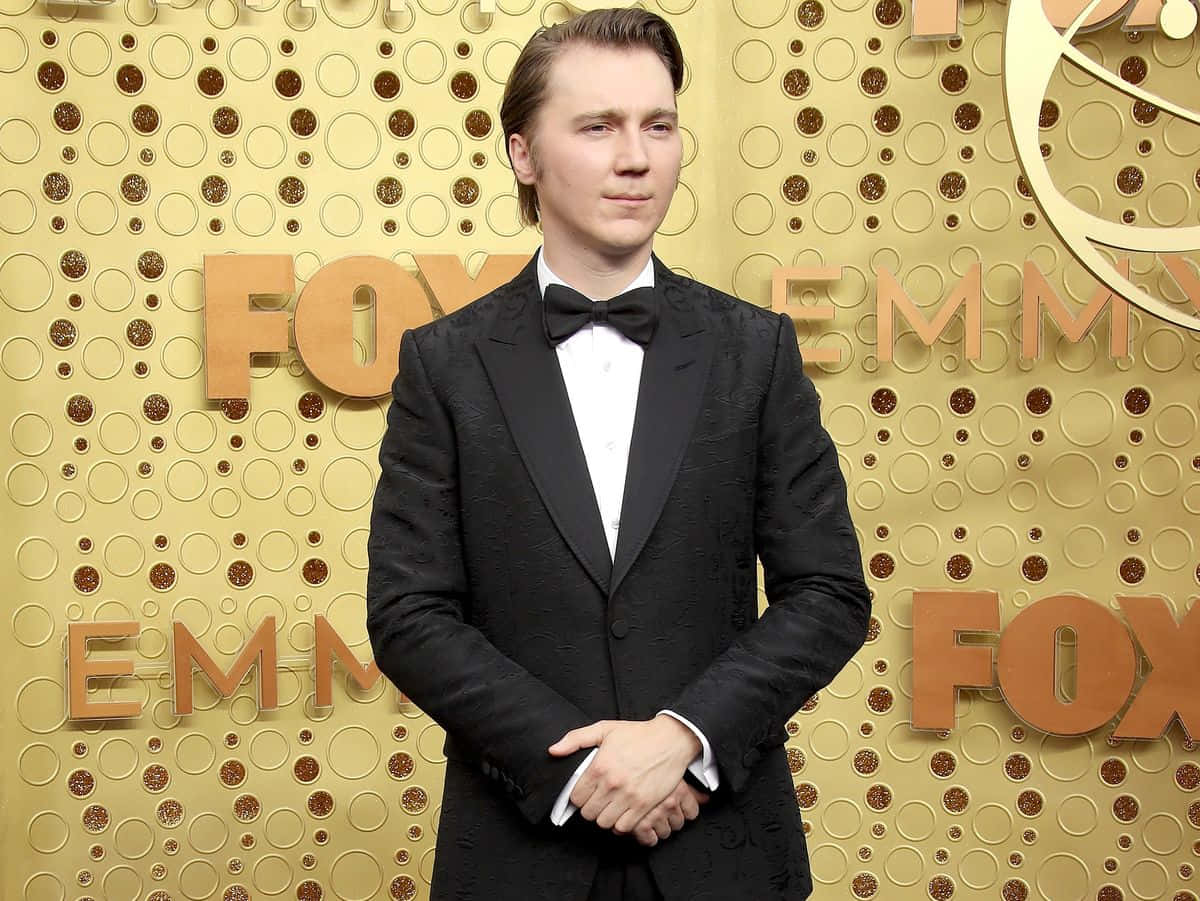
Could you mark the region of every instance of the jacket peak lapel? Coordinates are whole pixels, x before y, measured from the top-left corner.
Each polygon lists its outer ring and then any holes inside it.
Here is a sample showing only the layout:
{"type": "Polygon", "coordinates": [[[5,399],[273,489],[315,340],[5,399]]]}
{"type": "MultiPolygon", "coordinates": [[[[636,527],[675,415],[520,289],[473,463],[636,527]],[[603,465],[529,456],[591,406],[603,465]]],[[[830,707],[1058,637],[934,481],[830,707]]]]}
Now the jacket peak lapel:
{"type": "Polygon", "coordinates": [[[550,515],[571,550],[602,592],[608,593],[612,562],[585,456],[556,352],[544,336],[535,256],[505,288],[490,335],[475,342],[511,433],[529,474],[550,515]]]}

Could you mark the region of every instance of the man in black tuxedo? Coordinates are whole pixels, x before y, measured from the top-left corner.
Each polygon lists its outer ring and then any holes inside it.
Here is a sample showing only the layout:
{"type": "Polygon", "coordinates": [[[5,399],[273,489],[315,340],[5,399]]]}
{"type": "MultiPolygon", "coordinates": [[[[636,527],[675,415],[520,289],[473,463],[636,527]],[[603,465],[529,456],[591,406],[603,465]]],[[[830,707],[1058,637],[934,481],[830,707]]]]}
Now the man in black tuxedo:
{"type": "Polygon", "coordinates": [[[865,640],[870,601],[835,447],[819,420],[819,398],[804,371],[791,319],[676,274],[651,251],[677,182],[682,155],[675,100],[684,71],[673,29],[657,15],[636,9],[595,11],[534,35],[513,67],[501,111],[524,222],[541,226],[544,245],[515,278],[459,310],[402,335],[371,521],[366,621],[376,661],[385,675],[445,729],[446,771],[432,879],[431,901],[577,901],[737,899],[800,901],[812,891],[805,839],[784,748],[786,720],[835,676],[865,640]],[[756,554],[762,561],[768,609],[758,617],[756,554]]]}

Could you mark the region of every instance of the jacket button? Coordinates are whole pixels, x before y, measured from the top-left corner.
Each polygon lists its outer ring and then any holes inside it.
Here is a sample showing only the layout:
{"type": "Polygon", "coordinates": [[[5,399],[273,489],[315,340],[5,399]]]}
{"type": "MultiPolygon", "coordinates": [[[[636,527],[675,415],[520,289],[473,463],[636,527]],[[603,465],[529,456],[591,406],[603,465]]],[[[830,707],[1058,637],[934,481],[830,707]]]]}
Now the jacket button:
{"type": "Polygon", "coordinates": [[[628,624],[624,618],[619,618],[614,620],[611,626],[611,631],[614,636],[618,638],[622,638],[626,636],[628,632],[628,624]]]}

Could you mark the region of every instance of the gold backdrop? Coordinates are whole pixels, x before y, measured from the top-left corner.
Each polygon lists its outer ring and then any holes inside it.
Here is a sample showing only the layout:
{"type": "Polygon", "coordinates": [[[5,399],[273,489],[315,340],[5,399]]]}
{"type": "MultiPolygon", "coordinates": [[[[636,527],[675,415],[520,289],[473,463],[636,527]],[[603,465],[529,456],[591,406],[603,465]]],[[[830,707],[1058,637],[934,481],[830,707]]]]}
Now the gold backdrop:
{"type": "MultiPolygon", "coordinates": [[[[317,705],[314,648],[321,614],[362,661],[371,653],[364,626],[367,524],[388,397],[348,398],[317,381],[296,348],[252,357],[249,405],[208,399],[205,388],[204,254],[282,254],[294,260],[295,293],[249,298],[255,310],[286,310],[323,265],[355,253],[380,256],[415,274],[415,253],[457,254],[473,276],[489,254],[530,254],[539,236],[520,227],[497,112],[505,76],[532,29],[568,15],[559,1],[378,0],[79,4],[0,0],[2,344],[7,615],[2,635],[4,898],[427,898],[443,777],[442,730],[380,679],[364,690],[337,664],[331,706],[317,705]],[[193,713],[178,716],[172,703],[172,622],[181,622],[223,669],[269,615],[276,629],[278,707],[260,710],[256,669],[226,699],[198,673],[193,713]],[[88,680],[87,701],[140,703],[138,717],[81,721],[67,715],[67,629],[96,620],[136,620],[137,639],[92,643],[88,660],[132,659],[133,675],[88,680]]],[[[939,733],[911,729],[913,589],[997,590],[1004,622],[1046,595],[1083,594],[1116,614],[1116,593],[1157,594],[1182,618],[1197,595],[1197,333],[1130,306],[1128,354],[1109,350],[1116,301],[1070,249],[1071,221],[1047,223],[1006,118],[1011,102],[1041,88],[1004,61],[1008,5],[964,0],[956,39],[915,39],[908,0],[656,0],[685,47],[683,179],[655,246],[668,265],[760,305],[787,303],[839,450],[875,602],[871,639],[837,679],[789,720],[788,754],[806,823],[818,898],[1193,898],[1200,825],[1194,748],[1176,723],[1159,739],[1114,741],[1106,727],[1076,738],[1047,735],[1020,722],[997,688],[960,692],[955,729],[939,733]],[[886,349],[877,338],[877,301],[904,298],[929,319],[976,265],[983,305],[979,353],[960,312],[934,337],[899,315],[886,349]],[[1076,317],[1094,296],[1113,302],[1092,328],[1070,336],[1047,315],[1038,352],[1022,354],[1022,308],[1034,272],[1076,317]],[[787,267],[824,267],[835,280],[783,283],[787,267]]],[[[1197,225],[1200,127],[1113,88],[1120,79],[1186,105],[1198,88],[1196,36],[1125,32],[1118,21],[1072,40],[1111,80],[1057,60],[1039,112],[1038,153],[1071,209],[1167,236],[1197,225]]],[[[1132,281],[1182,315],[1199,291],[1186,253],[1172,274],[1145,246],[1128,256],[1132,281]]],[[[354,298],[355,359],[373,360],[369,291],[354,298]]]]}

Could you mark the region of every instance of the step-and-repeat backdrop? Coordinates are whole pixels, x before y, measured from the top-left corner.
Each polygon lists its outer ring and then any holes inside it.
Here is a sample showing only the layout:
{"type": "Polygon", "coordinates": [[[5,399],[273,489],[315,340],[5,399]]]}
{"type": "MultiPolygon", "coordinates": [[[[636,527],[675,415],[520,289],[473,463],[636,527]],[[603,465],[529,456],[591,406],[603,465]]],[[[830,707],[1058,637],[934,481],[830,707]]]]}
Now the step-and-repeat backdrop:
{"type": "MultiPolygon", "coordinates": [[[[401,330],[457,308],[512,275],[540,241],[521,227],[497,109],[506,75],[531,31],[569,16],[566,4],[539,0],[296,0],[90,3],[0,0],[0,285],[6,614],[2,625],[4,898],[426,898],[439,816],[443,732],[374,669],[364,625],[368,519],[401,330]]],[[[682,181],[655,245],[668,266],[792,317],[844,471],[875,603],[870,638],[853,662],[789,720],[787,750],[821,897],[1195,900],[1200,847],[1200,767],[1187,729],[1200,730],[1198,579],[1200,300],[1200,126],[1195,8],[1188,0],[1080,1],[652,0],[678,30],[687,60],[682,181]]]]}

